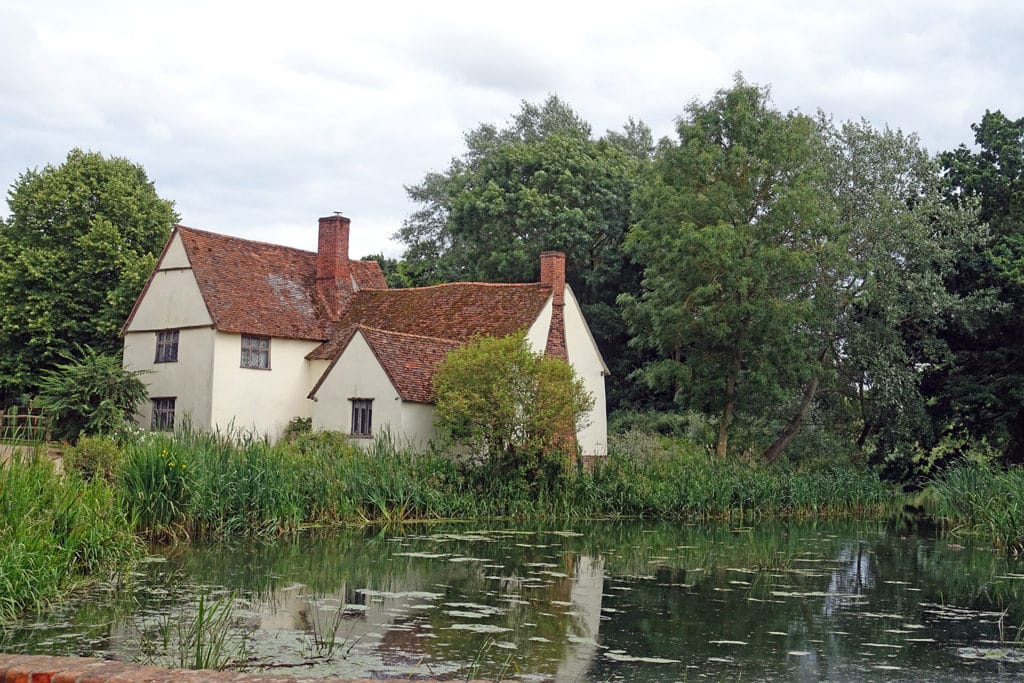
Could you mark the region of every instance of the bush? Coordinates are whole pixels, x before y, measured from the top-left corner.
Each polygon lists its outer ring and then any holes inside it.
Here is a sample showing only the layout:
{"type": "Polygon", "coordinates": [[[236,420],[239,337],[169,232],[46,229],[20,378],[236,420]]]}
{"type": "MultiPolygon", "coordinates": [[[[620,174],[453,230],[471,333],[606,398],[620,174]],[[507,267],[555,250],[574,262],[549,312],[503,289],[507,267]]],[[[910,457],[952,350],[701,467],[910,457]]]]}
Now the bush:
{"type": "Polygon", "coordinates": [[[64,464],[66,470],[78,472],[86,481],[98,478],[113,482],[115,471],[122,457],[121,448],[113,438],[104,436],[81,436],[75,446],[65,449],[64,464]]]}
{"type": "Polygon", "coordinates": [[[560,478],[576,449],[575,436],[582,419],[593,405],[593,400],[570,365],[565,361],[533,353],[522,334],[501,338],[481,337],[451,351],[433,376],[436,399],[436,425],[454,444],[463,447],[486,462],[491,476],[522,480],[532,485],[560,478]]]}
{"type": "Polygon", "coordinates": [[[59,364],[55,370],[45,371],[40,387],[39,404],[53,419],[55,432],[58,437],[74,441],[80,433],[107,434],[124,427],[134,416],[138,405],[147,398],[147,389],[139,377],[144,371],[128,371],[122,368],[120,357],[100,353],[88,347],[77,347],[81,359],[65,356],[67,363],[59,364]]]}

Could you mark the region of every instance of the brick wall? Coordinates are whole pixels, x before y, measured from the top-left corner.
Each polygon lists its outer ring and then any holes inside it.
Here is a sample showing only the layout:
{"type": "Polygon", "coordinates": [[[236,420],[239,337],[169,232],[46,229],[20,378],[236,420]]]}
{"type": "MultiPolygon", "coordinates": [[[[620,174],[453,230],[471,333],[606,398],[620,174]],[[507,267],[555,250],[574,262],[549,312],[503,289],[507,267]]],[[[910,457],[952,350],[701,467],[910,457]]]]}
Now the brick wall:
{"type": "MultiPolygon", "coordinates": [[[[298,683],[304,681],[316,681],[320,683],[369,683],[369,679],[309,678],[259,675],[199,670],[164,669],[156,667],[135,665],[99,659],[34,655],[14,655],[0,654],[0,683],[169,683],[173,681],[182,681],[188,683],[298,683]]],[[[409,679],[389,679],[394,683],[409,679]]]]}

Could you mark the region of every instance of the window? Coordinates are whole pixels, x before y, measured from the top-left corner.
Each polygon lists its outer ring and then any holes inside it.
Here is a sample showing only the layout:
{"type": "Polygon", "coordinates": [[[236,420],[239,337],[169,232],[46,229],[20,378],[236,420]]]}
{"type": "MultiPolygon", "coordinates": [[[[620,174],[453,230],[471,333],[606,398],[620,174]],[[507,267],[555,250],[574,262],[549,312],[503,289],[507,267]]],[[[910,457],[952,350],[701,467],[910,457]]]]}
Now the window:
{"type": "Polygon", "coordinates": [[[241,342],[241,367],[245,368],[266,369],[270,369],[270,338],[257,336],[246,335],[242,335],[241,342]]]}
{"type": "Polygon", "coordinates": [[[352,419],[351,436],[368,437],[372,435],[372,399],[361,399],[351,398],[352,408],[352,419]]]}
{"type": "Polygon", "coordinates": [[[156,333],[157,337],[155,359],[155,363],[177,362],[178,354],[179,330],[163,330],[156,333]]]}
{"type": "Polygon", "coordinates": [[[175,397],[152,398],[152,417],[151,428],[154,430],[173,430],[174,426],[175,406],[175,397]]]}

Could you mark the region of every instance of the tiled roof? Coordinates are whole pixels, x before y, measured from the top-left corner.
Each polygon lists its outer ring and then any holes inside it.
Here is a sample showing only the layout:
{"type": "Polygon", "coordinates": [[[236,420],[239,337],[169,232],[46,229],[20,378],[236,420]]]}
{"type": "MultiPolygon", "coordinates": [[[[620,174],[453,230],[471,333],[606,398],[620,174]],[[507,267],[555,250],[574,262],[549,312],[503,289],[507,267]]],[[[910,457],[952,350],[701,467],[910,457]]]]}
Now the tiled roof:
{"type": "MultiPolygon", "coordinates": [[[[327,340],[335,327],[320,302],[316,301],[316,253],[213,233],[177,225],[176,232],[180,235],[201,292],[217,329],[224,331],[299,339],[327,340]]],[[[385,288],[386,284],[379,264],[374,261],[350,261],[353,278],[359,288],[385,288]]]]}
{"type": "Polygon", "coordinates": [[[551,293],[550,286],[538,283],[523,284],[452,283],[429,287],[358,292],[343,320],[349,324],[360,324],[374,328],[438,338],[465,341],[475,336],[502,336],[524,330],[536,320],[551,293]]]}
{"type": "Polygon", "coordinates": [[[449,339],[442,339],[378,329],[359,325],[347,328],[336,337],[338,345],[334,360],[323,374],[320,380],[310,393],[310,399],[314,396],[357,331],[361,333],[401,398],[406,401],[428,403],[433,401],[432,376],[449,351],[459,346],[461,342],[449,339]]]}

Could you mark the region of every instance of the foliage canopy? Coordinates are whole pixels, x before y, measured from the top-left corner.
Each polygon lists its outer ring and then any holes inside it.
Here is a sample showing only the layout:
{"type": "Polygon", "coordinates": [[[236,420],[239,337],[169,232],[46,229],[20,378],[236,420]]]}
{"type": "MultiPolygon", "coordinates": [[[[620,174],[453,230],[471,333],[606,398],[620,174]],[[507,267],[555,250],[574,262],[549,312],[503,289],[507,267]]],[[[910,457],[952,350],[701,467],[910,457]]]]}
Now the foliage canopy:
{"type": "Polygon", "coordinates": [[[125,159],[73,149],[62,164],[23,172],[8,192],[9,219],[0,224],[0,378],[0,406],[25,402],[36,390],[43,369],[52,368],[81,344],[102,353],[115,353],[121,348],[117,333],[126,318],[176,220],[172,202],[160,199],[142,167],[125,159]]]}
{"type": "Polygon", "coordinates": [[[469,448],[470,454],[482,456],[492,468],[536,483],[560,472],[570,456],[575,454],[575,434],[586,414],[593,406],[593,399],[567,362],[532,352],[522,334],[502,338],[480,337],[451,351],[436,372],[433,379],[436,396],[436,424],[455,443],[469,448]]]}

